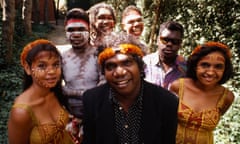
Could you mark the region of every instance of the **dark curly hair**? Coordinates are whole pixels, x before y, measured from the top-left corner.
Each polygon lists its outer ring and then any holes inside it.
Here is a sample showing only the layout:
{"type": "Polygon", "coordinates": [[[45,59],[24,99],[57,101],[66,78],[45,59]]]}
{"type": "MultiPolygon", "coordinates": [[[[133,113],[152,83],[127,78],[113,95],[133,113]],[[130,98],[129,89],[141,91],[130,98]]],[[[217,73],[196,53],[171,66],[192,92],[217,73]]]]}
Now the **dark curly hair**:
{"type": "Polygon", "coordinates": [[[81,19],[85,21],[89,24],[89,19],[88,15],[86,11],[80,8],[74,8],[70,10],[67,12],[67,13],[65,17],[64,24],[66,26],[67,21],[71,19],[81,19]]]}
{"type": "Polygon", "coordinates": [[[130,5],[126,7],[123,11],[121,16],[122,20],[121,18],[122,21],[124,17],[125,17],[130,13],[128,12],[134,11],[138,13],[140,15],[142,15],[142,13],[140,9],[134,5],[130,5]]]}
{"type": "Polygon", "coordinates": [[[90,8],[87,12],[89,16],[91,25],[96,21],[96,16],[99,12],[100,7],[101,8],[105,8],[109,10],[111,14],[114,21],[115,22],[116,22],[115,9],[112,7],[113,6],[104,2],[99,2],[101,3],[98,3],[94,5],[91,7],[90,8]]]}
{"type": "Polygon", "coordinates": [[[158,36],[161,36],[162,31],[165,29],[171,30],[172,31],[176,31],[180,32],[182,39],[184,36],[184,30],[183,26],[179,23],[174,21],[169,21],[162,23],[160,26],[160,27],[159,31],[158,36]]]}
{"type": "MultiPolygon", "coordinates": [[[[117,47],[122,44],[132,44],[142,49],[142,45],[143,46],[139,40],[135,37],[131,35],[126,33],[127,32],[120,32],[118,33],[112,33],[109,35],[107,35],[103,41],[102,49],[99,49],[98,54],[99,54],[105,49],[103,48],[112,47],[117,47]]],[[[144,78],[145,76],[144,70],[145,64],[140,56],[136,54],[131,54],[131,55],[138,65],[139,71],[140,69],[141,77],[144,78]]],[[[101,65],[101,70],[104,75],[105,63],[105,62],[104,61],[101,65]]]]}
{"type": "Polygon", "coordinates": [[[209,42],[197,47],[193,50],[193,52],[189,57],[187,61],[187,77],[197,80],[196,72],[196,68],[199,61],[205,56],[211,53],[216,52],[220,52],[223,56],[225,59],[225,69],[221,80],[217,83],[222,84],[229,80],[233,75],[233,66],[231,61],[230,52],[230,51],[227,46],[217,42],[209,42]],[[224,46],[226,47],[221,47],[224,46]]]}

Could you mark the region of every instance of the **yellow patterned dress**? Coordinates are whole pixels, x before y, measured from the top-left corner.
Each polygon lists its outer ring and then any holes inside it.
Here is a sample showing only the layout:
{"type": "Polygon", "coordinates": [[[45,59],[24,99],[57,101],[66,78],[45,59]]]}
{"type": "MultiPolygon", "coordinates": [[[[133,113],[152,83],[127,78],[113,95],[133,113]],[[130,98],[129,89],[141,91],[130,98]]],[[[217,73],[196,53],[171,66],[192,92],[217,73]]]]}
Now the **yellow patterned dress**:
{"type": "Polygon", "coordinates": [[[176,144],[213,144],[213,131],[217,125],[220,119],[221,115],[221,109],[224,105],[224,102],[227,95],[228,91],[225,87],[225,89],[223,94],[219,100],[216,107],[212,109],[207,109],[200,112],[196,112],[194,111],[182,101],[183,93],[184,82],[183,79],[180,79],[179,99],[178,118],[178,126],[176,140],[176,144]]]}
{"type": "Polygon", "coordinates": [[[74,143],[71,137],[67,131],[66,132],[65,127],[68,122],[68,114],[66,110],[62,108],[59,113],[59,115],[58,119],[56,123],[52,123],[40,124],[38,120],[36,118],[31,108],[31,107],[28,106],[24,104],[16,104],[11,108],[21,108],[27,110],[31,117],[34,124],[34,126],[31,133],[30,140],[30,144],[72,144],[74,143]]]}

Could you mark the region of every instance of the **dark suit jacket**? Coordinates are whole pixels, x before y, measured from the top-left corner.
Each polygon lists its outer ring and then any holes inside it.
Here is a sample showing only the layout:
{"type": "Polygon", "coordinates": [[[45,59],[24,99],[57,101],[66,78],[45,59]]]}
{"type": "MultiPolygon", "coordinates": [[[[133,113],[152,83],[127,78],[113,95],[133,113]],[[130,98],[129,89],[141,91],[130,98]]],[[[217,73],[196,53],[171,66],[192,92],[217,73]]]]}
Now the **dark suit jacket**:
{"type": "MultiPolygon", "coordinates": [[[[177,118],[178,98],[172,94],[168,91],[162,88],[146,82],[144,80],[143,105],[143,116],[142,123],[143,121],[142,130],[139,135],[143,140],[145,144],[175,144],[175,140],[177,125],[177,118]]],[[[89,90],[84,93],[83,96],[84,113],[83,126],[84,133],[83,144],[118,144],[118,137],[115,132],[114,125],[115,124],[113,107],[111,102],[109,99],[109,87],[108,83],[103,85],[89,90]]]]}

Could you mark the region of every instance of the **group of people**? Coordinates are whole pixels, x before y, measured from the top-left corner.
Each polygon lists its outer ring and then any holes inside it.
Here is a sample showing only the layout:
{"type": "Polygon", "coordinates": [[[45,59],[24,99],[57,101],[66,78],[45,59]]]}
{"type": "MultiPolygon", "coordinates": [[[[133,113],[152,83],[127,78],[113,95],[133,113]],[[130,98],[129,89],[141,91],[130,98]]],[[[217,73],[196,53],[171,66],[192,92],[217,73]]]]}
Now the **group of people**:
{"type": "Polygon", "coordinates": [[[59,144],[72,144],[76,143],[89,144],[123,144],[127,143],[136,144],[183,144],[187,143],[196,144],[213,144],[213,131],[222,116],[231,105],[234,99],[234,94],[228,89],[222,85],[233,76],[233,69],[231,61],[231,53],[229,47],[219,42],[207,42],[196,47],[187,59],[177,54],[181,46],[184,35],[184,27],[176,21],[167,21],[160,25],[157,41],[158,48],[156,52],[148,54],[147,45],[139,39],[142,33],[144,25],[141,11],[135,6],[128,6],[122,13],[121,26],[124,32],[113,33],[116,20],[114,9],[106,3],[100,3],[93,6],[87,11],[77,8],[72,9],[67,12],[65,22],[66,37],[70,41],[72,48],[61,54],[52,42],[43,39],[35,40],[24,47],[20,59],[24,72],[24,90],[15,100],[10,113],[8,124],[9,144],[25,143],[44,144],[50,143],[59,144]]]}

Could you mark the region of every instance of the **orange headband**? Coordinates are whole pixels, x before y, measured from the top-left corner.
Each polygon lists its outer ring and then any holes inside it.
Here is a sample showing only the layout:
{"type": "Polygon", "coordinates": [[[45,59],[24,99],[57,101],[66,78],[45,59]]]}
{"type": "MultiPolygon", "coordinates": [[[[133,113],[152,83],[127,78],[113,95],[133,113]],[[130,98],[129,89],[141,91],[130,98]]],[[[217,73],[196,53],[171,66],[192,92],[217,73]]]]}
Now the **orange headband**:
{"type": "Polygon", "coordinates": [[[211,42],[208,42],[202,45],[197,46],[192,52],[191,55],[198,53],[202,48],[203,46],[212,47],[217,47],[226,51],[227,53],[227,55],[230,59],[231,57],[231,53],[229,47],[228,47],[225,45],[219,42],[215,42],[209,41],[211,42]]]}
{"type": "Polygon", "coordinates": [[[116,53],[117,52],[119,52],[123,54],[136,54],[140,56],[141,57],[143,57],[143,53],[141,49],[137,46],[132,44],[121,44],[117,47],[119,48],[106,48],[99,54],[98,59],[98,63],[101,64],[106,60],[109,58],[113,57],[116,53]]]}
{"type": "Polygon", "coordinates": [[[21,64],[23,67],[26,65],[26,58],[29,52],[35,47],[40,44],[49,44],[54,45],[54,44],[47,40],[43,39],[38,39],[40,40],[36,40],[32,42],[31,42],[24,47],[21,54],[20,58],[21,64]]]}

